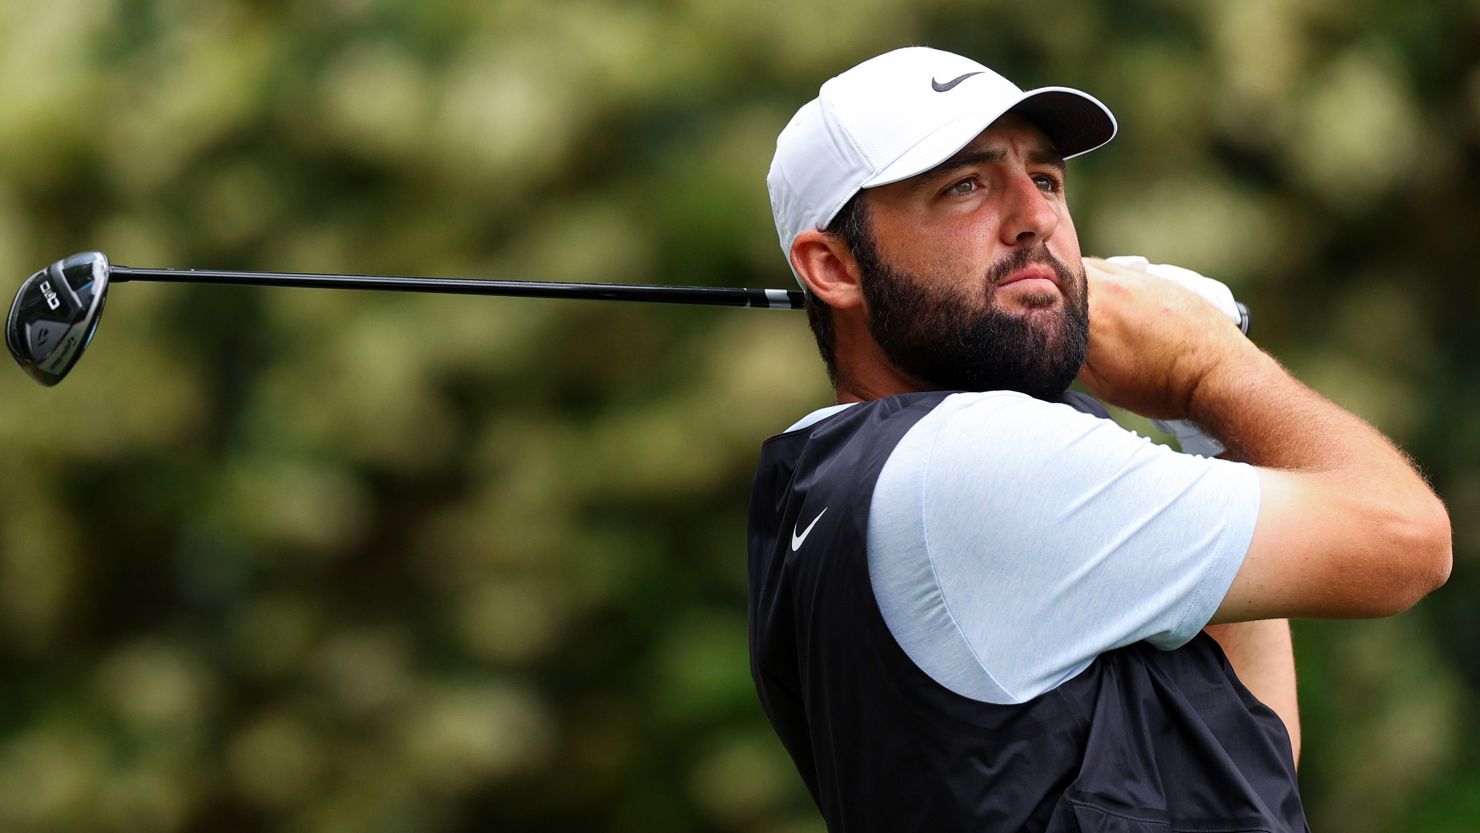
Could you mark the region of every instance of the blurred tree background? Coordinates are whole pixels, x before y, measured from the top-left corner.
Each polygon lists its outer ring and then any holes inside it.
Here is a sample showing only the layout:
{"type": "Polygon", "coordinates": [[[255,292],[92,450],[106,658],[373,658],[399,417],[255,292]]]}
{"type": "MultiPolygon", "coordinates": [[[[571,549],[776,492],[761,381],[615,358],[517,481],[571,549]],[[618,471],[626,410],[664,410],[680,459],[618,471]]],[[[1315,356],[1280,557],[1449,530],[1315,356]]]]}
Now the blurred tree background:
{"type": "MultiPolygon", "coordinates": [[[[775,241],[763,181],[778,130],[825,78],[872,54],[916,42],[978,56],[1024,85],[1078,85],[1108,102],[1123,126],[1114,144],[1071,165],[1070,193],[1086,252],[1142,254],[1222,277],[1254,308],[1255,337],[1311,384],[1379,425],[1421,461],[1455,516],[1456,564],[1453,581],[1410,614],[1386,621],[1297,624],[1306,742],[1301,777],[1316,830],[1458,833],[1480,829],[1480,525],[1480,445],[1476,263],[1480,261],[1480,3],[1290,0],[1089,2],[674,0],[600,2],[13,0],[0,5],[0,272],[13,282],[71,251],[102,249],[120,264],[787,287],[791,279],[775,241]]],[[[0,825],[4,831],[821,831],[821,821],[756,704],[745,659],[744,514],[759,441],[831,397],[800,314],[385,294],[129,284],[115,292],[95,348],[61,387],[42,390],[13,369],[0,384],[0,825]]]]}

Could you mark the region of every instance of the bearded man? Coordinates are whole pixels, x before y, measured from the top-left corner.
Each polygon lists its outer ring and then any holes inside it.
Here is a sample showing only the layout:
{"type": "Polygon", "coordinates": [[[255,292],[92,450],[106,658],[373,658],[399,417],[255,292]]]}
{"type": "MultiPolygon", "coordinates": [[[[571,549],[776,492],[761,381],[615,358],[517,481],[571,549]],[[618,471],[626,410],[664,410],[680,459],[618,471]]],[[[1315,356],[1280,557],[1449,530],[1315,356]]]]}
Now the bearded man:
{"type": "Polygon", "coordinates": [[[957,55],[914,46],[884,54],[830,79],[780,134],[768,182],[781,247],[808,296],[809,317],[838,400],[764,443],[750,511],[749,564],[752,675],[767,713],[832,831],[1306,831],[1296,778],[1299,734],[1288,617],[1379,617],[1406,609],[1446,580],[1452,557],[1447,512],[1404,455],[1372,428],[1300,384],[1212,306],[1174,283],[1082,256],[1068,206],[1065,160],[1105,144],[1117,130],[1111,112],[1089,95],[1060,87],[1025,92],[985,66],[957,55]],[[1066,390],[1077,377],[1096,397],[1152,418],[1190,420],[1227,448],[1226,460],[1176,452],[1117,427],[1093,397],[1066,390]]]}

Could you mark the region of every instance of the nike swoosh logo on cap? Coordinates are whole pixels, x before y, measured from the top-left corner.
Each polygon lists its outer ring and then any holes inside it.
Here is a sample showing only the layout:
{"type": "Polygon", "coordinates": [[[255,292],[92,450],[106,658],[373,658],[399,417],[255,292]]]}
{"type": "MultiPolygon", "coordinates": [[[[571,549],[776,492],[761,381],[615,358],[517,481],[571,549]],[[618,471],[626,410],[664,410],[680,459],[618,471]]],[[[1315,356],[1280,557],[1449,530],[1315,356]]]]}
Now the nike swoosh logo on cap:
{"type": "Polygon", "coordinates": [[[961,75],[944,84],[937,81],[932,77],[931,86],[937,92],[946,92],[952,89],[967,78],[978,74],[982,74],[982,71],[973,71],[961,75]]]}
{"type": "Polygon", "coordinates": [[[826,511],[827,511],[827,506],[818,514],[807,528],[798,535],[795,526],[791,539],[791,548],[793,552],[798,551],[800,547],[826,511]]]}

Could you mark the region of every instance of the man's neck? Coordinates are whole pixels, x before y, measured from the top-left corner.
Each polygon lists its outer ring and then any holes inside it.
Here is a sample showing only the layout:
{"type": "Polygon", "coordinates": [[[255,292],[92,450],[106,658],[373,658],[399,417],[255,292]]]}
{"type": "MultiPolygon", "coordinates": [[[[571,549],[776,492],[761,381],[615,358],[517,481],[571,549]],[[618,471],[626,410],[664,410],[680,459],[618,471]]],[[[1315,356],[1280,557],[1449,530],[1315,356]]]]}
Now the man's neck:
{"type": "Polygon", "coordinates": [[[836,402],[841,403],[868,401],[898,394],[931,390],[935,387],[903,372],[892,363],[866,329],[858,326],[839,326],[834,350],[838,360],[835,384],[836,402]]]}
{"type": "Polygon", "coordinates": [[[933,390],[937,388],[905,375],[886,361],[865,365],[862,373],[852,372],[858,368],[839,368],[835,386],[836,401],[840,404],[873,400],[900,394],[933,390]]]}

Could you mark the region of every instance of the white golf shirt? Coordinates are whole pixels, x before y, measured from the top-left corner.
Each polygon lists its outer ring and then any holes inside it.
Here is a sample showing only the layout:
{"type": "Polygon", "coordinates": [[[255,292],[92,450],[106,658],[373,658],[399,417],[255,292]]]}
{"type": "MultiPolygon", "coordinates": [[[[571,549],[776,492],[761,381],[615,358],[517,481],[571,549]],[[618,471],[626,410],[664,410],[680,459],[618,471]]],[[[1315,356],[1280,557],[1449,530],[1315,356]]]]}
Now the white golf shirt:
{"type": "MultiPolygon", "coordinates": [[[[1255,470],[1246,464],[1182,454],[1078,410],[1008,391],[952,394],[908,432],[883,467],[872,498],[868,531],[869,574],[885,623],[910,658],[937,682],[963,696],[997,704],[1022,703],[1078,675],[1102,652],[1143,640],[1166,651],[1182,645],[1206,625],[1225,595],[1247,552],[1258,514],[1259,488],[1255,470]]],[[[796,431],[849,406],[819,409],[791,427],[796,431]]]]}

